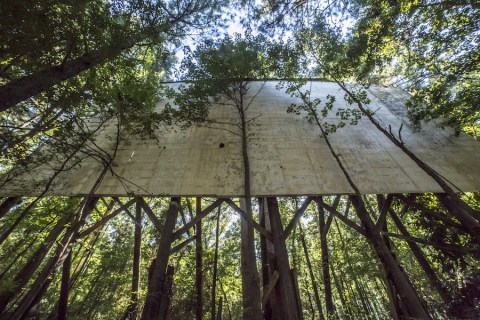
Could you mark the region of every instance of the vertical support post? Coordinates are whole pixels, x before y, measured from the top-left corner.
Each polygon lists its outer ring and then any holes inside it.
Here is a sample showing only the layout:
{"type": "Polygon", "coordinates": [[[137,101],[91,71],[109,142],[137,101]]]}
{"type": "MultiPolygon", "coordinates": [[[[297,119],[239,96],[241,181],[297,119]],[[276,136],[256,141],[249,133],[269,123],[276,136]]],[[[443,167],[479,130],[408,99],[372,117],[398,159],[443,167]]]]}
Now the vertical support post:
{"type": "Polygon", "coordinates": [[[283,229],[280,217],[277,199],[273,197],[267,197],[267,205],[272,231],[272,239],[275,250],[276,262],[276,268],[279,273],[279,282],[277,288],[279,291],[281,300],[280,302],[280,306],[282,310],[282,318],[290,320],[299,320],[299,307],[296,302],[294,283],[291,274],[287,251],[285,241],[283,235],[283,229]]]}
{"type": "MultiPolygon", "coordinates": [[[[261,253],[262,269],[263,289],[264,301],[266,292],[272,280],[272,276],[275,270],[275,253],[273,245],[265,236],[261,234],[261,253]]],[[[264,320],[272,320],[277,318],[280,311],[277,302],[277,298],[275,294],[271,294],[269,298],[264,302],[263,309],[264,320]]],[[[265,198],[258,198],[259,205],[260,223],[263,228],[271,234],[271,228],[270,219],[268,213],[267,203],[265,198]]]]}
{"type": "Polygon", "coordinates": [[[72,252],[71,249],[63,263],[61,285],[59,301],[58,310],[58,315],[57,320],[66,320],[67,318],[68,305],[69,291],[70,273],[72,261],[72,252]]]}
{"type": "Polygon", "coordinates": [[[180,207],[180,198],[175,197],[171,199],[169,207],[166,213],[166,218],[158,244],[158,249],[156,258],[152,263],[146,299],[141,319],[144,320],[161,320],[165,319],[165,315],[160,313],[162,297],[169,294],[165,290],[166,274],[170,251],[171,245],[173,238],[173,232],[180,207]]]}
{"type": "MultiPolygon", "coordinates": [[[[195,308],[196,320],[203,320],[203,296],[202,292],[203,284],[203,257],[202,234],[202,219],[196,225],[195,233],[196,249],[195,255],[196,259],[196,263],[195,272],[196,272],[195,289],[196,304],[195,308]]],[[[201,198],[197,196],[196,201],[196,216],[200,215],[201,211],[201,198]]]]}
{"type": "Polygon", "coordinates": [[[323,279],[325,291],[325,301],[327,316],[326,314],[327,319],[331,319],[335,312],[335,307],[333,303],[331,281],[329,269],[329,256],[327,240],[327,234],[325,226],[325,213],[323,205],[323,198],[319,197],[316,201],[318,210],[319,230],[321,242],[321,249],[322,267],[323,279]]]}
{"type": "Polygon", "coordinates": [[[251,198],[240,198],[240,206],[246,213],[246,219],[241,219],[241,259],[242,281],[243,320],[262,320],[261,303],[259,283],[259,275],[257,270],[254,240],[254,230],[252,226],[253,216],[252,218],[251,198]]]}

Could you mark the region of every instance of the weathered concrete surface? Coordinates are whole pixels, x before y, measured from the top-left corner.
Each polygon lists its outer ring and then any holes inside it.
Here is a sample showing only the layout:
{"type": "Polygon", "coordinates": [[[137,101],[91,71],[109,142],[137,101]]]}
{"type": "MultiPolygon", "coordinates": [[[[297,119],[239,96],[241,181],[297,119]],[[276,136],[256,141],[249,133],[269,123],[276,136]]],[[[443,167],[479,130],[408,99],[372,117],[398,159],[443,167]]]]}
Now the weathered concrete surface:
{"type": "MultiPolygon", "coordinates": [[[[118,149],[113,168],[114,175],[108,173],[95,193],[99,195],[182,195],[238,196],[243,194],[243,169],[239,129],[234,125],[238,123],[238,116],[232,107],[218,105],[210,113],[211,122],[183,131],[177,128],[162,127],[158,132],[158,141],[146,140],[131,136],[123,140],[118,149]]],[[[248,109],[248,138],[252,180],[252,195],[257,196],[274,195],[278,196],[332,194],[346,194],[352,191],[328,148],[317,126],[309,123],[301,116],[286,113],[286,109],[290,104],[298,101],[285,93],[275,89],[276,81],[265,84],[248,109]]],[[[375,193],[434,192],[441,191],[437,184],[396,147],[366,119],[361,119],[357,125],[349,125],[328,136],[361,192],[367,194],[375,193]]],[[[408,124],[402,105],[409,96],[401,89],[370,88],[370,108],[386,127],[390,125],[395,133],[403,122],[402,136],[404,141],[417,155],[463,191],[480,191],[480,144],[467,136],[455,137],[451,130],[443,130],[429,125],[419,132],[414,132],[408,124]]],[[[86,159],[80,168],[61,173],[53,183],[47,195],[83,195],[89,193],[102,168],[98,161],[86,159]]],[[[58,165],[52,164],[20,176],[4,185],[0,191],[0,196],[40,194],[47,178],[51,176],[58,165]]],[[[337,103],[326,120],[332,122],[339,121],[335,115],[337,108],[352,108],[343,100],[344,94],[336,84],[323,82],[312,82],[312,98],[319,98],[325,101],[327,95],[335,95],[337,103]]],[[[106,127],[97,143],[112,152],[115,139],[115,126],[106,127]]],[[[253,83],[249,93],[251,98],[262,87],[261,83],[253,83]]],[[[159,108],[166,104],[164,100],[159,104],[159,108]]]]}

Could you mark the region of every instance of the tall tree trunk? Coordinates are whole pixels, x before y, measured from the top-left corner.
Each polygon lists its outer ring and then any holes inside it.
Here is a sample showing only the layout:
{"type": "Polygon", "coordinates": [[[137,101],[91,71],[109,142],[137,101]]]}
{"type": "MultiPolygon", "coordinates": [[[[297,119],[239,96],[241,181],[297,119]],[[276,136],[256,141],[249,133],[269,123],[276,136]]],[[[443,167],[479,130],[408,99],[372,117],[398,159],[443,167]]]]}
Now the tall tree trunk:
{"type": "Polygon", "coordinates": [[[385,242],[385,241],[376,227],[364,206],[360,196],[354,195],[356,196],[350,196],[351,201],[364,228],[365,234],[376,254],[383,266],[388,278],[393,282],[396,291],[407,309],[410,316],[420,319],[431,319],[419,298],[415,290],[411,285],[406,275],[403,271],[385,242]]]}
{"type": "Polygon", "coordinates": [[[215,319],[213,320],[222,320],[222,311],[223,303],[223,299],[224,298],[220,297],[218,305],[217,314],[215,319]]]}
{"type": "Polygon", "coordinates": [[[242,153],[244,168],[244,189],[245,197],[240,200],[241,207],[245,212],[247,221],[241,218],[241,253],[242,287],[243,320],[262,320],[261,299],[258,270],[257,271],[254,238],[254,231],[252,226],[253,214],[251,199],[250,165],[249,160],[247,138],[247,124],[245,112],[243,104],[243,99],[246,92],[245,83],[240,84],[240,91],[238,107],[241,122],[242,140],[242,153]]]}
{"type": "Polygon", "coordinates": [[[362,112],[378,130],[382,132],[393,144],[399,148],[439,185],[443,189],[446,194],[445,202],[448,202],[447,207],[452,215],[459,220],[474,237],[477,241],[480,241],[480,222],[471,215],[480,216],[480,213],[468,206],[440,175],[432,168],[420,159],[401,141],[391,133],[384,128],[373,116],[373,113],[366,109],[360,99],[354,94],[341,82],[334,78],[336,82],[342,89],[357,105],[362,112]]]}
{"type": "Polygon", "coordinates": [[[331,280],[329,270],[329,256],[327,238],[327,231],[325,227],[325,214],[323,206],[323,200],[321,197],[317,199],[318,205],[318,215],[320,235],[321,246],[322,269],[325,294],[325,303],[326,307],[327,317],[329,319],[333,318],[335,313],[335,308],[333,303],[332,292],[331,280]]]}
{"type": "MultiPolygon", "coordinates": [[[[97,229],[87,244],[78,263],[70,277],[69,287],[69,291],[71,291],[74,285],[82,273],[86,268],[89,259],[94,252],[95,244],[99,237],[102,229],[97,229]]],[[[58,308],[59,302],[57,302],[46,319],[51,320],[57,319],[58,313],[58,308]]],[[[75,301],[76,294],[76,292],[70,300],[75,301]]]]}
{"type": "MultiPolygon", "coordinates": [[[[417,261],[427,276],[430,281],[432,285],[438,293],[446,305],[448,305],[453,301],[452,297],[446,288],[438,277],[436,272],[426,258],[421,249],[415,242],[409,241],[407,243],[415,257],[417,261]]],[[[398,216],[392,208],[390,211],[389,211],[393,221],[402,235],[410,237],[409,233],[398,216]]]]}
{"type": "Polygon", "coordinates": [[[1,203],[0,208],[0,219],[4,217],[10,210],[13,207],[18,204],[22,202],[22,197],[10,197],[8,198],[7,198],[1,203]]]}
{"type": "MultiPolygon", "coordinates": [[[[269,284],[274,270],[275,261],[274,260],[274,253],[273,244],[262,234],[260,234],[261,262],[262,279],[263,283],[263,293],[265,296],[265,291],[269,284]]],[[[268,216],[267,204],[264,198],[258,198],[259,207],[260,223],[261,225],[266,231],[271,233],[270,220],[268,216]]],[[[269,299],[264,303],[263,308],[263,314],[264,320],[270,320],[274,319],[274,311],[278,312],[278,308],[276,308],[276,300],[274,295],[271,295],[269,299]]]]}
{"type": "Polygon", "coordinates": [[[218,209],[216,225],[215,246],[214,258],[213,271],[212,279],[211,300],[211,319],[214,320],[216,319],[215,312],[216,314],[216,284],[217,280],[218,262],[218,253],[220,224],[221,206],[221,204],[218,209]]]}
{"type": "MultiPolygon", "coordinates": [[[[195,259],[196,263],[195,270],[196,275],[195,286],[195,293],[196,301],[195,310],[196,320],[203,320],[203,291],[202,293],[203,285],[203,257],[202,234],[202,219],[196,224],[195,235],[196,246],[195,259]]],[[[196,201],[196,215],[199,215],[201,212],[201,198],[197,196],[196,201]]]]}
{"type": "Polygon", "coordinates": [[[24,297],[13,314],[10,318],[12,320],[18,320],[23,318],[28,313],[33,301],[45,287],[49,285],[53,279],[57,267],[64,261],[71,249],[72,244],[78,236],[79,231],[84,224],[88,216],[96,206],[99,198],[93,197],[85,199],[85,200],[79,211],[77,220],[71,227],[67,228],[62,240],[58,245],[54,256],[48,259],[39,275],[32,285],[30,289],[24,297]]]}
{"type": "Polygon", "coordinates": [[[44,259],[57,239],[64,230],[67,224],[72,222],[72,221],[75,216],[74,214],[69,214],[61,218],[49,233],[39,248],[35,251],[31,257],[13,278],[15,284],[11,288],[0,293],[0,314],[4,311],[7,305],[29,281],[44,259]]]}
{"type": "Polygon", "coordinates": [[[58,315],[57,320],[67,320],[68,303],[69,293],[70,275],[72,259],[72,252],[71,249],[63,263],[62,277],[58,309],[58,315]]]}
{"type": "MultiPolygon", "coordinates": [[[[260,305],[261,303],[261,298],[259,284],[259,275],[257,270],[254,240],[254,232],[252,226],[245,219],[241,219],[241,258],[242,284],[243,318],[245,320],[261,320],[263,318],[260,305]]],[[[246,212],[248,219],[253,220],[251,206],[250,198],[240,199],[241,208],[246,212]]]]}
{"type": "Polygon", "coordinates": [[[283,229],[280,217],[277,199],[272,197],[267,197],[267,203],[268,211],[272,230],[271,234],[275,252],[276,262],[276,268],[279,274],[279,282],[276,287],[279,289],[280,297],[279,305],[282,310],[283,319],[294,320],[299,320],[299,307],[296,300],[294,282],[291,276],[289,261],[285,241],[283,234],[283,229]]]}
{"type": "Polygon", "coordinates": [[[365,232],[365,236],[374,250],[384,269],[391,278],[402,300],[407,307],[411,317],[415,317],[419,319],[431,319],[428,313],[425,309],[421,301],[419,300],[415,290],[411,285],[407,277],[397,262],[392,253],[388,248],[385,241],[366,210],[360,191],[343,164],[343,162],[333,148],[328,137],[323,128],[316,111],[317,110],[313,110],[313,115],[316,122],[331,153],[348,182],[354,191],[355,195],[350,196],[351,201],[363,226],[365,232]]]}
{"type": "MultiPolygon", "coordinates": [[[[17,218],[12,224],[11,226],[0,235],[0,245],[2,245],[4,241],[6,241],[9,236],[26,216],[42,197],[40,195],[39,197],[36,198],[29,204],[24,208],[22,210],[19,214],[17,218]]],[[[44,192],[42,195],[43,196],[44,192]]]]}
{"type": "Polygon", "coordinates": [[[322,307],[319,294],[317,285],[315,279],[311,262],[309,254],[307,245],[306,244],[305,235],[302,229],[301,224],[299,224],[300,232],[300,236],[302,245],[306,260],[312,287],[314,292],[314,296],[317,309],[319,313],[319,319],[324,320],[325,318],[322,307]]]}
{"type": "Polygon", "coordinates": [[[137,199],[136,204],[136,210],[134,228],[134,249],[133,256],[132,273],[131,292],[130,303],[127,309],[121,319],[136,320],[138,311],[138,299],[140,280],[141,247],[142,233],[142,205],[139,199],[137,199]]]}
{"type": "Polygon", "coordinates": [[[173,233],[180,207],[180,198],[171,198],[170,204],[166,214],[166,219],[164,224],[162,230],[158,244],[158,249],[156,258],[152,263],[145,303],[141,319],[144,320],[164,320],[164,315],[160,314],[160,310],[162,298],[169,293],[164,290],[165,287],[167,267],[170,253],[171,245],[173,238],[173,233]]]}

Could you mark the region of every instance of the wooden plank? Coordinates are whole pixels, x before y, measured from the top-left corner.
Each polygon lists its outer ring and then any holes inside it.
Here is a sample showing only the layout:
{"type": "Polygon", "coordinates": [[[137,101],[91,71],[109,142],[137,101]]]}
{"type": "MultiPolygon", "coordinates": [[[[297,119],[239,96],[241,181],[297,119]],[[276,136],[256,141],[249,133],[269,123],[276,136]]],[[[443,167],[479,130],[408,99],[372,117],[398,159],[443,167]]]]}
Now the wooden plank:
{"type": "Polygon", "coordinates": [[[294,216],[291,220],[289,224],[287,226],[284,231],[284,237],[286,240],[291,233],[296,224],[299,220],[303,214],[306,209],[313,199],[313,197],[307,197],[300,207],[301,208],[298,208],[294,216]]]}
{"type": "Polygon", "coordinates": [[[267,286],[264,290],[262,300],[262,311],[265,307],[265,306],[269,299],[271,294],[277,283],[279,279],[279,274],[277,271],[273,271],[275,272],[273,273],[269,283],[267,286]]]}

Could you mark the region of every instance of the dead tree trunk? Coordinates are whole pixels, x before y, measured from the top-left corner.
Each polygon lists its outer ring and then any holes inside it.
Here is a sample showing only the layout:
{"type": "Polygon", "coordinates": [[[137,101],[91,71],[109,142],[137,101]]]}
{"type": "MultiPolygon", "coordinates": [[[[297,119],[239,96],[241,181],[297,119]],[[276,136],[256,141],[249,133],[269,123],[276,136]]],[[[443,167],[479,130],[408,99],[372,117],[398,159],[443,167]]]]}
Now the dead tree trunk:
{"type": "Polygon", "coordinates": [[[168,209],[166,213],[166,219],[164,224],[162,230],[158,245],[158,249],[156,259],[152,262],[147,294],[141,319],[144,320],[164,320],[165,316],[160,313],[162,298],[169,294],[165,290],[165,285],[167,278],[167,268],[172,240],[173,240],[173,233],[180,207],[180,198],[172,198],[168,209]]]}

